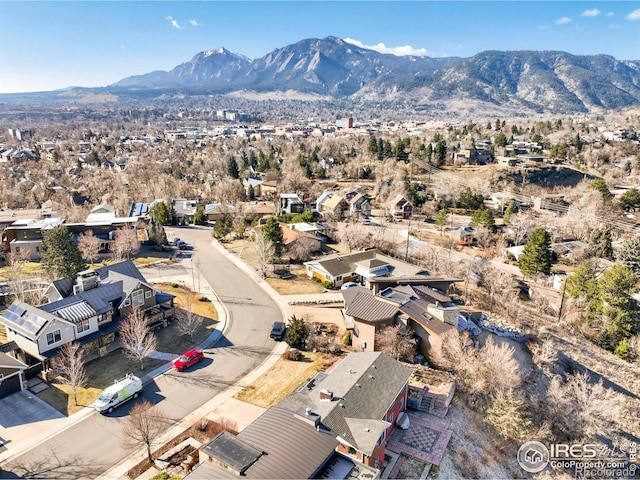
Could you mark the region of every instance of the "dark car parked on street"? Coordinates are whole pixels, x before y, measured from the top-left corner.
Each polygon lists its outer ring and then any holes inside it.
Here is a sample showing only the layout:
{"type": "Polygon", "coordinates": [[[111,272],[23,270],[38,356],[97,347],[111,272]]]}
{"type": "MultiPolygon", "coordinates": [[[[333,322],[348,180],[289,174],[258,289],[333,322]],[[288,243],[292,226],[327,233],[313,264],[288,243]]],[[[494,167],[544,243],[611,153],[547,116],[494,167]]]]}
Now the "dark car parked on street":
{"type": "Polygon", "coordinates": [[[275,340],[283,340],[286,329],[286,326],[284,322],[274,322],[274,323],[271,330],[270,337],[271,338],[275,340]]]}

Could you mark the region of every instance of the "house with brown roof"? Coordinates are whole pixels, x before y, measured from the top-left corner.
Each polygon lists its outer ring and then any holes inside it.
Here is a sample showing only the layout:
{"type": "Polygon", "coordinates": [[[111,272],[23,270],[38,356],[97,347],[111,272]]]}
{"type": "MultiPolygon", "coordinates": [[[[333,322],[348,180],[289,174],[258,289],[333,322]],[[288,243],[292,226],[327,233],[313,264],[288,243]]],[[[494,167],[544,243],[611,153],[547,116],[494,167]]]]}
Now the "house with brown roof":
{"type": "MultiPolygon", "coordinates": [[[[235,436],[227,432],[223,432],[199,450],[200,463],[183,479],[188,480],[231,479],[239,477],[250,479],[300,479],[323,478],[328,471],[334,472],[338,464],[342,470],[348,465],[347,473],[356,466],[347,458],[341,456],[335,451],[339,444],[335,434],[322,424],[320,416],[307,406],[300,408],[292,409],[281,406],[272,406],[235,436]]],[[[376,470],[369,470],[371,478],[375,478],[376,470]]]]}
{"type": "Polygon", "coordinates": [[[352,332],[354,345],[358,345],[365,351],[375,351],[375,335],[386,327],[402,324],[409,328],[419,337],[418,350],[426,357],[440,351],[443,335],[450,331],[457,331],[459,309],[446,294],[424,281],[420,284],[389,286],[376,294],[369,290],[361,287],[353,287],[342,291],[345,305],[343,316],[346,329],[352,332]]]}

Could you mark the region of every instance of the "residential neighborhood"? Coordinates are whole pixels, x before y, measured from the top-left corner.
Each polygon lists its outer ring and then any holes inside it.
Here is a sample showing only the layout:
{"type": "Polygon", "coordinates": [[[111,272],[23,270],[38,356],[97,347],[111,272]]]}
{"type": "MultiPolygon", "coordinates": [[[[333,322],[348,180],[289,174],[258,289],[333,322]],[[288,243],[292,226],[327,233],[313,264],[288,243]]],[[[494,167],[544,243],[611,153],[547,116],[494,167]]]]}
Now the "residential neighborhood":
{"type": "MultiPolygon", "coordinates": [[[[638,349],[636,216],[636,136],[601,136],[613,124],[604,120],[524,123],[517,120],[464,122],[300,121],[298,125],[238,124],[239,114],[220,115],[207,127],[192,127],[200,113],[167,111],[157,129],[126,123],[128,130],[117,136],[106,129],[74,130],[66,137],[30,132],[3,137],[8,187],[0,213],[3,249],[0,290],[0,476],[51,478],[312,478],[507,478],[524,476],[517,449],[543,432],[545,442],[576,442],[604,431],[616,441],[637,437],[637,375],[638,349]],[[153,420],[155,434],[136,441],[141,419],[153,420]],[[589,423],[576,420],[595,407],[606,413],[589,423]],[[102,447],[85,449],[78,438],[102,447]],[[542,407],[557,398],[557,408],[542,407]],[[602,151],[611,159],[603,168],[602,151]],[[21,149],[34,155],[15,157],[21,149]]],[[[567,473],[547,465],[549,475],[567,473]]]]}

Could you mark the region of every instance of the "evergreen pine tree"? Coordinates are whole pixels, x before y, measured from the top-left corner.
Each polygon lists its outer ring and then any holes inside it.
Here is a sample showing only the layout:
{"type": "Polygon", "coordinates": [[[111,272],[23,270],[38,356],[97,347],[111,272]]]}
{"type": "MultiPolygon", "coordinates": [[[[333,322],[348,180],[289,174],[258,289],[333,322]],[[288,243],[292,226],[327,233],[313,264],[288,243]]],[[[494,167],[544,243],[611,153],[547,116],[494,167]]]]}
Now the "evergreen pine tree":
{"type": "Polygon", "coordinates": [[[637,277],[640,277],[640,236],[636,236],[624,242],[617,255],[617,260],[632,270],[637,277]]]}
{"type": "Polygon", "coordinates": [[[234,179],[238,179],[240,175],[239,170],[239,168],[236,160],[234,156],[232,156],[227,159],[227,172],[230,177],[234,179]]]}
{"type": "Polygon", "coordinates": [[[80,251],[74,243],[71,235],[66,226],[60,225],[44,232],[42,241],[41,260],[41,264],[45,273],[48,278],[55,279],[72,276],[86,268],[86,264],[83,259],[80,251]]]}
{"type": "Polygon", "coordinates": [[[286,336],[286,343],[292,348],[296,348],[303,351],[305,348],[308,331],[307,326],[303,318],[299,318],[294,315],[288,319],[288,328],[286,336]]]}
{"type": "Polygon", "coordinates": [[[274,244],[275,252],[276,256],[281,256],[283,252],[284,248],[284,242],[283,233],[278,221],[275,217],[271,217],[267,221],[262,230],[264,236],[274,244]]]}
{"type": "Polygon", "coordinates": [[[551,272],[552,252],[551,247],[551,238],[549,233],[543,228],[536,228],[531,234],[528,241],[523,250],[519,263],[520,270],[525,276],[529,276],[541,273],[549,275],[551,272]]]}

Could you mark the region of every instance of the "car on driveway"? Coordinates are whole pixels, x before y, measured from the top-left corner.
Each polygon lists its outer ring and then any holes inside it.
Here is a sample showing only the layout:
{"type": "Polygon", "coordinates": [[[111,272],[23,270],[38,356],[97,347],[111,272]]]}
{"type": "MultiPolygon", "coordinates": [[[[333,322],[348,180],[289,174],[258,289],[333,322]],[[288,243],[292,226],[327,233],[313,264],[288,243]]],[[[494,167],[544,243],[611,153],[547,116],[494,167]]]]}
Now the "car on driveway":
{"type": "Polygon", "coordinates": [[[188,248],[187,242],[181,241],[177,243],[178,248],[181,250],[187,250],[188,248]]]}
{"type": "Polygon", "coordinates": [[[179,371],[183,371],[187,368],[192,366],[199,362],[204,356],[202,349],[193,349],[186,352],[178,358],[172,362],[174,368],[179,371]]]}
{"type": "Polygon", "coordinates": [[[275,340],[283,340],[286,329],[286,326],[284,322],[274,322],[270,333],[270,338],[271,338],[275,340]]]}
{"type": "Polygon", "coordinates": [[[354,287],[359,286],[359,284],[355,282],[346,282],[341,286],[341,290],[345,290],[354,287]]]}

